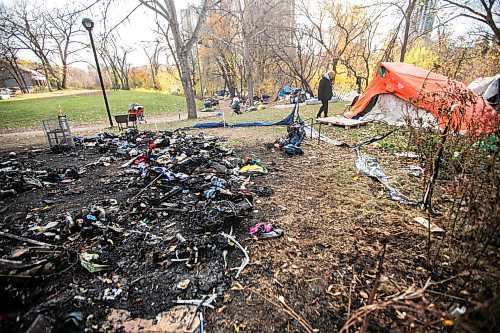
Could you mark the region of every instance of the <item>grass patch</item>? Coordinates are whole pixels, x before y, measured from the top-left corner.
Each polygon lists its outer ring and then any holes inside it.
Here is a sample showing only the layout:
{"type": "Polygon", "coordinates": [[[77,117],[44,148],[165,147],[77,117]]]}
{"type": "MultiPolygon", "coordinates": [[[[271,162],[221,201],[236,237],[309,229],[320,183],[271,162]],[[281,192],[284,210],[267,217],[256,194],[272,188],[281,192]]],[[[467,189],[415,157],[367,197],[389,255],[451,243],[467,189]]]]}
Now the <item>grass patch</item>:
{"type": "Polygon", "coordinates": [[[224,141],[224,145],[229,147],[233,147],[244,146],[246,143],[244,139],[240,138],[229,138],[225,143],[224,141]]]}
{"type": "MultiPolygon", "coordinates": [[[[59,105],[68,117],[72,125],[94,123],[107,120],[107,115],[101,92],[88,95],[55,96],[46,98],[15,100],[17,99],[0,101],[0,114],[2,121],[0,124],[0,129],[8,129],[38,127],[41,120],[57,117],[59,105]]],[[[111,115],[126,114],[130,104],[135,103],[143,105],[146,111],[146,115],[158,115],[171,113],[176,114],[178,107],[185,111],[186,105],[184,96],[174,96],[156,92],[136,91],[113,91],[107,92],[111,115]]]]}

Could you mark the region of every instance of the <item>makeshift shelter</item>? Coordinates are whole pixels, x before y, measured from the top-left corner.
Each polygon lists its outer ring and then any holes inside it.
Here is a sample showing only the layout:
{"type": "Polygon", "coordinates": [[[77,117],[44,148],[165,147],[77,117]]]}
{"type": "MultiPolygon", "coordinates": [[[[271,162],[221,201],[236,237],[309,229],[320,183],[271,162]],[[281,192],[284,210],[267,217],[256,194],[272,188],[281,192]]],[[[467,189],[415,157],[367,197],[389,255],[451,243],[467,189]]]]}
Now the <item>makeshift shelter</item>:
{"type": "Polygon", "coordinates": [[[428,126],[444,128],[450,120],[452,128],[458,128],[461,134],[471,131],[476,133],[485,132],[491,132],[499,119],[498,115],[494,109],[480,97],[463,84],[447,77],[406,63],[398,63],[382,62],[378,67],[375,76],[363,94],[350,110],[345,114],[347,118],[366,120],[376,120],[398,125],[409,123],[413,126],[428,126]],[[456,105],[452,113],[448,115],[451,105],[456,105]]]}
{"type": "Polygon", "coordinates": [[[500,73],[495,76],[491,77],[485,77],[479,78],[470,83],[468,87],[477,94],[481,96],[492,105],[499,104],[500,102],[500,73]]]}
{"type": "Polygon", "coordinates": [[[293,109],[289,115],[283,119],[279,121],[273,122],[260,122],[256,121],[234,124],[233,125],[229,124],[224,121],[218,122],[214,122],[198,123],[192,126],[192,128],[206,128],[229,127],[234,127],[232,128],[241,127],[256,127],[273,126],[286,125],[288,126],[303,122],[300,117],[299,112],[299,104],[295,103],[293,109]]]}
{"type": "Polygon", "coordinates": [[[292,93],[293,91],[293,89],[289,86],[287,85],[280,89],[280,90],[278,94],[279,97],[285,97],[287,95],[292,93]]]}

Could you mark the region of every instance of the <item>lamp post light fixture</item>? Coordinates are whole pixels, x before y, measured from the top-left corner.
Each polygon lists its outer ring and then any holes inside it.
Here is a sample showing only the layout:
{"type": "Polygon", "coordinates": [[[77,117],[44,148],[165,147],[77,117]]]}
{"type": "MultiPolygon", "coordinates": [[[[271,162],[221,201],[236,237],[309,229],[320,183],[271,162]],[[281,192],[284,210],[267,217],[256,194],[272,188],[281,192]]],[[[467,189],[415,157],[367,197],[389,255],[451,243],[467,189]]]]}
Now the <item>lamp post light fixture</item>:
{"type": "Polygon", "coordinates": [[[94,26],[94,22],[89,18],[83,18],[82,20],[82,24],[89,33],[92,48],[96,64],[96,66],[104,99],[111,129],[113,127],[113,123],[107,98],[106,94],[103,80],[100,68],[96,50],[95,47],[92,34],[92,30],[94,26]]]}

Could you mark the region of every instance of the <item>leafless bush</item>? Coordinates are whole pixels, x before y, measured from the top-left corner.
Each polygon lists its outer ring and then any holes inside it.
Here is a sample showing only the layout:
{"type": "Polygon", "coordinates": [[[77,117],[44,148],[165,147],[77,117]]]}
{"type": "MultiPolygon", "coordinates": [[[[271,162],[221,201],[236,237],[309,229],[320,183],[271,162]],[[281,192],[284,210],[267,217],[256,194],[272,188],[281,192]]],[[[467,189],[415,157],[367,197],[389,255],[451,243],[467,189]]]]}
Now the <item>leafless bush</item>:
{"type": "MultiPolygon", "coordinates": [[[[431,270],[443,263],[450,265],[457,271],[475,271],[489,277],[476,284],[479,279],[467,278],[457,280],[456,285],[461,289],[479,293],[473,299],[498,299],[498,282],[497,269],[499,260],[500,234],[499,226],[500,206],[499,152],[500,142],[499,138],[500,128],[499,115],[466,87],[459,83],[450,80],[446,86],[441,89],[425,89],[425,85],[417,98],[410,102],[425,109],[433,109],[437,122],[431,124],[427,120],[408,117],[406,132],[408,152],[416,152],[425,171],[422,181],[422,208],[427,214],[429,220],[434,219],[445,231],[441,237],[431,237],[430,224],[427,234],[427,262],[431,270]]],[[[484,309],[492,303],[485,302],[478,310],[484,309]]],[[[481,318],[486,323],[495,317],[481,318]]]]}

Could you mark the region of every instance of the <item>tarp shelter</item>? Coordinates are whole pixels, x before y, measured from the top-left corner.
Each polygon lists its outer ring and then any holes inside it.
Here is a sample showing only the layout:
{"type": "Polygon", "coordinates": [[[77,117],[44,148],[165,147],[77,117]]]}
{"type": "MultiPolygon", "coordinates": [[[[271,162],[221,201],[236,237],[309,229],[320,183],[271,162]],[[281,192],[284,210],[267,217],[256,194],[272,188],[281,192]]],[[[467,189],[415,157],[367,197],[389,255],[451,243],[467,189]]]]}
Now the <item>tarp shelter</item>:
{"type": "Polygon", "coordinates": [[[500,74],[495,75],[497,76],[479,78],[470,83],[468,87],[477,94],[483,97],[487,101],[491,104],[496,104],[500,103],[500,74]]]}
{"type": "Polygon", "coordinates": [[[280,89],[279,93],[277,94],[281,97],[283,97],[287,95],[287,94],[291,94],[293,91],[293,89],[289,86],[287,85],[280,89]]]}
{"type": "Polygon", "coordinates": [[[462,83],[424,69],[405,63],[399,63],[381,62],[378,67],[375,76],[363,94],[346,115],[347,118],[382,121],[392,124],[403,124],[409,119],[414,126],[438,126],[444,129],[449,119],[453,128],[458,127],[461,134],[472,130],[476,133],[485,132],[491,132],[499,118],[495,110],[479,96],[462,83]],[[452,105],[456,105],[450,119],[447,113],[452,105]]]}
{"type": "Polygon", "coordinates": [[[292,125],[296,123],[301,123],[302,121],[299,114],[298,109],[298,104],[295,104],[293,109],[289,115],[283,119],[279,121],[275,122],[255,122],[257,121],[252,122],[240,123],[231,125],[223,121],[221,122],[216,122],[198,123],[192,126],[192,128],[206,128],[229,127],[254,127],[265,126],[288,125],[292,125]]]}

